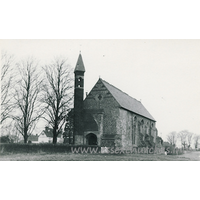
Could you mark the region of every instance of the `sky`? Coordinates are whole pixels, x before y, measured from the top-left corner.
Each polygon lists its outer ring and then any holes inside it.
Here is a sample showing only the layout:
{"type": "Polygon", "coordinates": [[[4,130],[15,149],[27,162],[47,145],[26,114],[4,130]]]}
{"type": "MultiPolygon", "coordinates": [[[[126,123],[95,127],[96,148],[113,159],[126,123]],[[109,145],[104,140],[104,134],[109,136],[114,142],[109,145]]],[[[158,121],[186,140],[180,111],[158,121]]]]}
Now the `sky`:
{"type": "Polygon", "coordinates": [[[80,51],[82,55],[84,64],[86,69],[85,78],[85,92],[89,92],[100,77],[121,90],[140,101],[157,121],[156,124],[158,130],[158,134],[165,140],[168,133],[172,131],[178,132],[183,130],[187,130],[199,135],[200,130],[200,125],[199,121],[200,117],[200,40],[139,40],[135,39],[107,40],[103,39],[93,40],[74,40],[0,40],[0,46],[9,53],[15,55],[16,59],[21,59],[32,56],[40,61],[39,67],[49,63],[55,56],[62,56],[66,58],[68,63],[73,68],[75,67],[80,51]]]}

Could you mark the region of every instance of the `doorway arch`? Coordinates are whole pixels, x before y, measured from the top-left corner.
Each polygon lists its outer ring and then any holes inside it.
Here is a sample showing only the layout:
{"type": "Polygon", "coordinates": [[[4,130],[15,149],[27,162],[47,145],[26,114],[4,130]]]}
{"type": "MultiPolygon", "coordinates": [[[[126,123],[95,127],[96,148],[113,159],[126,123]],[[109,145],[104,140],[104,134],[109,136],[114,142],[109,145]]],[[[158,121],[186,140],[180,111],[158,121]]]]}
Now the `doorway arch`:
{"type": "Polygon", "coordinates": [[[87,144],[88,145],[97,145],[97,136],[95,134],[91,133],[90,133],[86,136],[87,144]]]}

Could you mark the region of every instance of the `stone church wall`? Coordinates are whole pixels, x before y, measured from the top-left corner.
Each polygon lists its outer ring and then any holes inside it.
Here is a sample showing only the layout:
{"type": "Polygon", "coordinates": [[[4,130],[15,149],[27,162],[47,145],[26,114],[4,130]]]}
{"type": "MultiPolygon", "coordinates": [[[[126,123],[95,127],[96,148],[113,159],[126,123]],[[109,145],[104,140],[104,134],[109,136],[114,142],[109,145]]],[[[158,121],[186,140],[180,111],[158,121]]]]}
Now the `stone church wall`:
{"type": "Polygon", "coordinates": [[[141,137],[143,141],[145,139],[145,135],[153,136],[153,141],[156,142],[157,130],[155,127],[155,122],[152,121],[152,120],[145,118],[141,116],[128,111],[124,109],[120,108],[119,111],[119,115],[117,121],[117,134],[122,136],[121,139],[121,147],[125,149],[131,148],[132,147],[136,147],[140,145],[140,139],[141,137]]]}
{"type": "MultiPolygon", "coordinates": [[[[110,93],[109,94],[106,88],[104,88],[101,84],[101,87],[98,87],[94,88],[86,98],[84,102],[84,107],[85,109],[98,110],[103,110],[103,114],[102,119],[103,117],[102,124],[98,124],[99,130],[102,126],[102,131],[101,138],[105,141],[103,142],[107,142],[106,146],[113,146],[116,133],[116,120],[118,117],[119,113],[118,106],[119,106],[115,99],[112,97],[110,93]]],[[[94,118],[96,118],[94,114],[94,118]]],[[[99,132],[100,134],[100,129],[99,132]]]]}
{"type": "Polygon", "coordinates": [[[93,111],[92,115],[94,119],[98,125],[98,131],[94,130],[86,130],[95,132],[97,136],[99,145],[103,144],[108,147],[113,146],[126,149],[133,147],[137,147],[137,146],[141,145],[141,137],[143,141],[147,135],[153,136],[155,142],[157,131],[156,133],[155,123],[151,120],[119,107],[118,103],[113,97],[101,81],[99,80],[84,101],[84,109],[93,111]]]}
{"type": "Polygon", "coordinates": [[[134,130],[133,123],[133,115],[129,112],[123,109],[119,108],[119,115],[117,121],[117,134],[120,135],[121,135],[121,147],[125,149],[132,148],[133,142],[133,140],[132,135],[134,130]]]}

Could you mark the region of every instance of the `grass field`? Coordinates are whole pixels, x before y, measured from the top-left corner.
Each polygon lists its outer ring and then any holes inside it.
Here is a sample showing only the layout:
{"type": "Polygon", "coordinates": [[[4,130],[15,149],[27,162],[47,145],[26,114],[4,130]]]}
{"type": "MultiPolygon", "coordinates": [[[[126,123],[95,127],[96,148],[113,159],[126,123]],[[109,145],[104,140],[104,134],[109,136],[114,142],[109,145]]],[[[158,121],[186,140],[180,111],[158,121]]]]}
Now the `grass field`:
{"type": "Polygon", "coordinates": [[[63,153],[51,153],[53,154],[47,153],[43,153],[11,154],[4,154],[0,155],[0,160],[3,161],[200,161],[200,153],[199,151],[197,152],[189,152],[182,155],[167,155],[147,154],[83,154],[63,153]]]}

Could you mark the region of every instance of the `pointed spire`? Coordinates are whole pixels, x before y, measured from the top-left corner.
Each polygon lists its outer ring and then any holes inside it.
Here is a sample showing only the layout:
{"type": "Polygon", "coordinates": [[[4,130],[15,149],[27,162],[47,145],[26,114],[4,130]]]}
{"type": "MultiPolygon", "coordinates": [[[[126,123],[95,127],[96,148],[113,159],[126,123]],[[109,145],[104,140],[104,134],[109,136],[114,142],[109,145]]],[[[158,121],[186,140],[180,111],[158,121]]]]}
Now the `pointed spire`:
{"type": "Polygon", "coordinates": [[[80,52],[76,66],[74,72],[78,71],[85,72],[85,69],[84,64],[82,59],[81,52],[80,52]]]}

